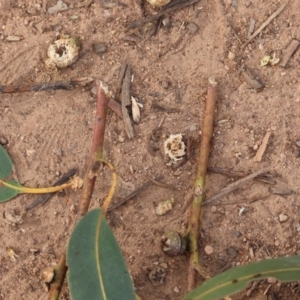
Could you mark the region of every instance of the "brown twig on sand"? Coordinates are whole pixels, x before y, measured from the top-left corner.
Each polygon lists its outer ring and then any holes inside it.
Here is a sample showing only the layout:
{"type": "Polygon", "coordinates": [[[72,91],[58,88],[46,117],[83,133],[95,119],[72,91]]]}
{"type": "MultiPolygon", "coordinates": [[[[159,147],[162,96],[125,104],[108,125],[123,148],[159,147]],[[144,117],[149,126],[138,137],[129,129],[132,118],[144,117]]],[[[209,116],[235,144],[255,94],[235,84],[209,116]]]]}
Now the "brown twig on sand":
{"type": "Polygon", "coordinates": [[[283,11],[287,4],[286,2],[285,4],[284,4],[266,20],[252,35],[242,46],[243,47],[247,46],[266,26],[275,18],[283,11]]]}
{"type": "Polygon", "coordinates": [[[246,68],[241,68],[241,72],[246,82],[251,86],[258,92],[262,91],[264,88],[264,86],[258,79],[254,78],[253,74],[250,73],[249,70],[244,69],[246,68]]]}
{"type": "Polygon", "coordinates": [[[165,14],[173,11],[179,9],[186,7],[195,3],[199,1],[200,0],[187,0],[185,1],[176,1],[179,3],[174,4],[174,5],[162,10],[156,14],[154,15],[149,15],[148,17],[138,20],[134,22],[129,25],[129,28],[136,28],[142,26],[147,23],[150,22],[152,22],[158,19],[165,14]]]}
{"type": "Polygon", "coordinates": [[[105,93],[101,87],[99,82],[97,82],[97,107],[96,111],[94,131],[93,135],[91,153],[90,157],[90,161],[88,165],[88,170],[85,175],[83,188],[79,206],[80,215],[85,215],[88,209],[93,191],[94,186],[96,179],[98,170],[100,166],[100,162],[96,160],[98,153],[103,151],[104,136],[106,120],[107,112],[108,99],[105,93]]]}
{"type": "Polygon", "coordinates": [[[35,91],[33,92],[52,90],[60,90],[58,89],[67,90],[72,90],[77,86],[83,86],[92,82],[94,80],[90,77],[77,77],[79,78],[74,78],[69,80],[52,82],[35,83],[20,85],[14,85],[0,86],[0,94],[3,93],[13,93],[26,92],[35,91]]]}
{"type": "Polygon", "coordinates": [[[297,49],[298,48],[300,43],[299,41],[294,39],[295,40],[292,40],[288,47],[284,50],[282,52],[282,56],[279,65],[281,67],[285,67],[291,57],[297,49]]]}
{"type": "Polygon", "coordinates": [[[127,108],[127,106],[131,106],[130,91],[131,72],[131,68],[127,65],[125,76],[123,82],[121,96],[122,108],[122,112],[125,129],[126,132],[129,139],[133,138],[134,137],[134,133],[133,129],[127,108]]]}
{"type": "Polygon", "coordinates": [[[197,271],[203,276],[207,278],[207,274],[201,269],[199,259],[199,249],[198,245],[199,237],[199,228],[200,224],[201,208],[204,196],[205,185],[208,163],[210,152],[212,136],[217,97],[217,84],[213,79],[209,80],[208,90],[202,136],[200,150],[198,160],[198,165],[194,189],[193,201],[191,205],[191,209],[189,223],[189,231],[188,231],[190,255],[188,274],[188,290],[190,291],[196,287],[197,271]]]}
{"type": "MultiPolygon", "coordinates": [[[[117,184],[117,175],[113,166],[110,162],[103,160],[103,151],[104,137],[108,104],[108,98],[103,90],[99,81],[97,81],[97,104],[93,137],[90,158],[87,171],[85,176],[79,207],[79,212],[82,217],[87,213],[94,187],[95,182],[100,165],[101,162],[107,165],[113,173],[113,183],[108,195],[105,200],[102,207],[102,212],[99,218],[102,218],[106,212],[117,184]]],[[[48,300],[58,300],[61,288],[63,284],[67,268],[66,263],[66,254],[63,254],[56,268],[56,272],[61,275],[55,280],[55,284],[51,284],[48,294],[48,300]]]]}
{"type": "Polygon", "coordinates": [[[243,184],[256,177],[260,175],[269,171],[269,170],[270,169],[266,168],[253,173],[237,181],[236,181],[224,188],[219,192],[213,196],[207,199],[203,204],[204,205],[206,205],[224,196],[237,189],[243,184]]]}
{"type": "Polygon", "coordinates": [[[54,269],[54,280],[51,284],[50,289],[47,296],[47,300],[55,300],[59,299],[59,297],[62,287],[63,282],[67,271],[66,260],[66,255],[63,255],[60,259],[57,265],[54,269]]]}
{"type": "Polygon", "coordinates": [[[266,150],[269,139],[271,135],[271,132],[267,132],[264,137],[262,143],[258,149],[257,153],[256,154],[253,159],[253,162],[259,162],[261,161],[264,154],[266,150]]]}

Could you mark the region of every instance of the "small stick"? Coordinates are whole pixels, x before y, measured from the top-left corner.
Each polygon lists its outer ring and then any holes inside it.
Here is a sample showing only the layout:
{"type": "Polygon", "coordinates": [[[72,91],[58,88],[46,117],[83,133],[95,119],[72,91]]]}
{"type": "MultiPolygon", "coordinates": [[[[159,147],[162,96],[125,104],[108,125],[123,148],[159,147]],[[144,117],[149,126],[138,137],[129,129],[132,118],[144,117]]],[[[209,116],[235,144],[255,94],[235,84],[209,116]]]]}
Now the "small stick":
{"type": "Polygon", "coordinates": [[[265,173],[269,171],[269,168],[266,168],[253,173],[231,184],[224,188],[219,192],[205,201],[202,205],[206,205],[224,196],[237,189],[243,184],[248,181],[256,177],[261,174],[265,173]]]}
{"type": "Polygon", "coordinates": [[[97,81],[97,104],[94,130],[92,144],[89,166],[84,179],[84,183],[83,187],[80,201],[79,206],[79,211],[82,216],[87,213],[94,187],[95,181],[97,176],[97,172],[100,166],[100,162],[95,162],[98,155],[102,153],[103,150],[104,136],[107,111],[108,98],[107,98],[105,93],[101,87],[99,81],[97,81]]]}
{"type": "Polygon", "coordinates": [[[242,46],[243,47],[247,46],[266,26],[275,18],[283,11],[287,4],[286,2],[285,4],[284,4],[266,20],[252,35],[242,46]]]}
{"type": "MultiPolygon", "coordinates": [[[[26,211],[29,211],[35,207],[40,204],[43,205],[57,193],[55,192],[52,193],[44,194],[36,198],[30,205],[26,207],[26,211]]],[[[61,185],[69,181],[71,177],[75,175],[78,169],[77,168],[73,168],[68,172],[62,175],[63,176],[52,185],[52,186],[56,186],[61,185]]]]}
{"type": "Polygon", "coordinates": [[[121,95],[122,108],[122,112],[125,129],[126,132],[129,139],[133,138],[134,137],[134,133],[129,114],[127,110],[127,106],[131,105],[130,92],[131,69],[128,65],[127,65],[126,73],[123,82],[122,90],[121,95]]]}
{"type": "Polygon", "coordinates": [[[66,256],[64,253],[60,259],[57,265],[54,269],[54,282],[51,283],[50,288],[47,295],[47,300],[55,300],[59,299],[59,297],[62,287],[65,276],[68,268],[67,269],[66,262],[66,256]]]}
{"type": "Polygon", "coordinates": [[[69,80],[52,82],[35,83],[23,85],[14,85],[0,86],[0,94],[3,93],[11,93],[28,92],[33,91],[35,92],[51,90],[60,90],[58,89],[67,90],[72,90],[77,86],[83,86],[92,82],[94,80],[90,77],[77,77],[79,78],[74,78],[69,80]]]}
{"type": "MultiPolygon", "coordinates": [[[[110,206],[109,207],[107,211],[109,212],[119,207],[137,195],[145,190],[153,184],[153,182],[152,180],[148,180],[148,181],[138,188],[136,189],[128,195],[118,202],[110,206]]],[[[163,178],[160,176],[155,179],[155,181],[160,180],[163,178]]]]}
{"type": "Polygon", "coordinates": [[[176,103],[181,103],[181,99],[179,87],[178,83],[176,81],[174,90],[175,98],[176,103]]]}
{"type": "Polygon", "coordinates": [[[203,128],[203,133],[201,137],[201,144],[198,159],[198,164],[196,177],[194,187],[194,192],[189,221],[189,229],[188,233],[189,241],[190,255],[188,273],[188,290],[190,291],[196,287],[197,275],[197,271],[206,278],[209,277],[203,271],[200,266],[199,257],[199,248],[198,244],[199,240],[201,209],[204,196],[205,184],[209,157],[213,132],[214,117],[215,113],[217,98],[217,84],[213,78],[209,79],[207,98],[203,128]]]}
{"type": "Polygon", "coordinates": [[[109,108],[115,112],[118,116],[119,117],[122,119],[123,119],[122,110],[120,103],[112,98],[109,98],[108,105],[109,108]]]}
{"type": "Polygon", "coordinates": [[[282,51],[282,55],[279,66],[281,67],[285,67],[287,63],[291,57],[297,49],[300,43],[298,40],[292,40],[288,47],[284,50],[282,51]]]}
{"type": "Polygon", "coordinates": [[[254,78],[254,77],[249,71],[248,69],[246,72],[245,68],[241,68],[241,72],[246,82],[251,86],[258,92],[262,91],[264,89],[264,85],[258,80],[254,78]]]}
{"type": "Polygon", "coordinates": [[[123,82],[126,72],[128,65],[126,61],[127,60],[125,60],[122,65],[120,71],[120,72],[117,83],[116,90],[116,96],[118,100],[120,97],[120,96],[122,89],[123,82]]]}
{"type": "Polygon", "coordinates": [[[269,139],[271,135],[271,132],[267,132],[264,137],[262,143],[258,149],[256,154],[253,159],[253,162],[259,162],[261,161],[264,154],[266,150],[269,139]]]}
{"type": "Polygon", "coordinates": [[[180,1],[179,3],[175,4],[172,6],[161,11],[154,15],[149,15],[148,17],[138,20],[134,22],[129,25],[129,28],[136,28],[142,26],[147,23],[150,22],[154,21],[158,19],[165,14],[173,11],[179,9],[189,6],[199,1],[200,0],[188,0],[186,1],[180,1]]]}

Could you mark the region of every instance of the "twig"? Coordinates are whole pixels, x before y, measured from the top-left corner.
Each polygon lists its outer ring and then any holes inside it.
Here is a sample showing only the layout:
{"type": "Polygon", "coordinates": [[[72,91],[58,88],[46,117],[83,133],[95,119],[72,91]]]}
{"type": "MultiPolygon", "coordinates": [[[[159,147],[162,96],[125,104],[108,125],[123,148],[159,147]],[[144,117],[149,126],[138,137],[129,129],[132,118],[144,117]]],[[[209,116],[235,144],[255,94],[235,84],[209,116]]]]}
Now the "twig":
{"type": "MultiPolygon", "coordinates": [[[[97,104],[93,137],[90,158],[87,171],[85,175],[84,182],[79,207],[79,212],[82,217],[87,213],[93,191],[98,170],[100,166],[100,162],[102,162],[109,166],[113,173],[113,183],[109,194],[105,200],[102,212],[106,209],[111,199],[116,186],[116,179],[117,175],[113,166],[102,158],[107,111],[108,109],[108,98],[103,90],[99,81],[97,81],[97,104]]],[[[61,258],[59,263],[56,267],[58,274],[61,274],[54,283],[50,285],[50,289],[48,293],[48,300],[58,300],[59,296],[64,280],[67,268],[66,263],[66,253],[64,253],[61,258]]],[[[99,221],[101,223],[103,212],[100,216],[99,221]]]]}
{"type": "MultiPolygon", "coordinates": [[[[26,207],[26,211],[29,211],[35,207],[40,204],[43,205],[57,193],[55,192],[53,193],[44,194],[36,198],[30,205],[26,207]]],[[[68,172],[62,175],[63,176],[52,185],[53,186],[57,186],[65,183],[69,181],[71,177],[75,175],[77,171],[77,168],[73,168],[68,172]]]]}
{"type": "Polygon", "coordinates": [[[262,143],[258,149],[257,153],[256,154],[253,159],[253,162],[259,162],[261,161],[267,147],[267,144],[269,139],[271,135],[271,132],[267,132],[264,137],[262,143]]]}
{"type": "Polygon", "coordinates": [[[148,17],[138,20],[134,22],[129,25],[129,28],[136,28],[142,26],[147,23],[150,22],[154,21],[158,19],[165,14],[173,11],[179,9],[186,7],[195,3],[199,1],[200,0],[188,0],[186,1],[181,1],[178,3],[172,6],[161,11],[154,15],[149,15],[148,17]]]}
{"type": "Polygon", "coordinates": [[[85,176],[79,207],[80,215],[85,215],[88,210],[92,195],[97,174],[100,164],[96,159],[99,154],[99,150],[102,155],[103,148],[105,127],[107,112],[108,99],[105,93],[101,87],[99,81],[97,81],[97,105],[94,130],[92,144],[89,166],[85,176]]]}
{"type": "Polygon", "coordinates": [[[209,80],[204,122],[203,127],[203,133],[201,139],[201,143],[198,161],[198,165],[195,183],[194,186],[194,192],[193,201],[191,205],[191,213],[189,221],[189,230],[188,235],[190,243],[190,254],[188,274],[188,291],[194,289],[196,285],[197,273],[198,272],[205,277],[208,277],[200,267],[199,256],[199,246],[198,248],[200,219],[202,202],[204,197],[205,184],[206,178],[207,168],[209,157],[213,132],[214,117],[215,113],[217,97],[217,84],[213,79],[209,80]]]}
{"type": "Polygon", "coordinates": [[[219,192],[205,201],[202,205],[206,205],[224,196],[237,189],[243,184],[248,181],[256,177],[261,174],[265,173],[269,171],[269,168],[266,168],[253,173],[231,184],[224,188],[219,192]]]}
{"type": "Polygon", "coordinates": [[[116,98],[119,99],[120,97],[120,93],[121,95],[123,81],[125,76],[128,65],[126,61],[125,59],[121,67],[117,83],[116,90],[116,98]]]}
{"type": "Polygon", "coordinates": [[[37,91],[58,90],[60,89],[65,90],[72,90],[77,86],[83,86],[92,82],[94,80],[90,77],[77,77],[79,78],[74,78],[69,80],[52,82],[35,83],[23,85],[14,85],[0,86],[0,94],[3,93],[11,93],[28,92],[32,91],[39,92],[37,91]]]}
{"type": "Polygon", "coordinates": [[[298,40],[292,40],[288,47],[284,50],[282,51],[282,55],[279,66],[281,67],[285,67],[291,57],[297,49],[300,43],[298,40]]]}
{"type": "Polygon", "coordinates": [[[254,78],[253,74],[250,73],[249,70],[244,69],[246,68],[241,68],[241,72],[246,82],[251,86],[258,92],[262,91],[264,89],[264,85],[258,80],[255,78],[254,78]]]}
{"type": "Polygon", "coordinates": [[[281,6],[280,7],[277,11],[270,16],[252,35],[242,46],[243,47],[247,46],[266,26],[275,18],[283,11],[287,4],[288,3],[286,3],[281,6]]]}
{"type": "Polygon", "coordinates": [[[121,95],[122,108],[122,112],[125,129],[126,132],[129,139],[133,138],[134,137],[134,133],[129,114],[127,110],[127,106],[131,105],[130,92],[131,69],[128,65],[127,65],[126,73],[123,82],[122,90],[121,95]]]}
{"type": "Polygon", "coordinates": [[[47,296],[47,300],[55,300],[59,299],[59,297],[62,287],[63,282],[68,268],[67,269],[66,262],[66,255],[63,255],[60,259],[57,265],[54,269],[54,282],[51,283],[50,288],[50,289],[47,296]]]}
{"type": "MultiPolygon", "coordinates": [[[[119,207],[137,195],[145,190],[153,184],[153,182],[152,180],[148,180],[148,181],[138,188],[136,189],[128,195],[118,202],[110,206],[107,211],[109,212],[119,207]]],[[[157,181],[162,179],[162,177],[158,177],[154,180],[157,181]]]]}

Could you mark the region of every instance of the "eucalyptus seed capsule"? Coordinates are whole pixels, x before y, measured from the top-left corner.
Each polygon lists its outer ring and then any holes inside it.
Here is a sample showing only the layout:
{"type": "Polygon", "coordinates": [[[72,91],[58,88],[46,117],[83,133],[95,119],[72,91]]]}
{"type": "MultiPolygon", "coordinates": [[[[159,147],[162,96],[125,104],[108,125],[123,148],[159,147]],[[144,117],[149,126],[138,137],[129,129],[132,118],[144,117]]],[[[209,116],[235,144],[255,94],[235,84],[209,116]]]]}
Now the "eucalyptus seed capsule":
{"type": "Polygon", "coordinates": [[[184,237],[177,232],[175,231],[168,231],[163,235],[161,240],[162,242],[162,249],[165,254],[169,256],[176,256],[184,253],[187,249],[187,238],[184,237]]]}

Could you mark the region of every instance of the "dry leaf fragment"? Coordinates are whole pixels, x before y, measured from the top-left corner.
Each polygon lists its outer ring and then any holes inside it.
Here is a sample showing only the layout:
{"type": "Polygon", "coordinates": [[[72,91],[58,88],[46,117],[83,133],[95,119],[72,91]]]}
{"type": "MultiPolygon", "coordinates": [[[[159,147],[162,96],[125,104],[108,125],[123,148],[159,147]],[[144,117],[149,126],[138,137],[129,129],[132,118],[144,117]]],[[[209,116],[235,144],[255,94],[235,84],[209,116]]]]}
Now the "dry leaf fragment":
{"type": "Polygon", "coordinates": [[[131,97],[132,107],[132,113],[133,119],[137,124],[140,120],[140,110],[139,105],[134,97],[131,97]]]}
{"type": "Polygon", "coordinates": [[[15,254],[14,250],[10,247],[8,247],[10,246],[6,247],[6,251],[8,255],[11,259],[11,260],[15,262],[17,261],[16,258],[17,257],[19,256],[15,254]]]}
{"type": "Polygon", "coordinates": [[[72,180],[72,188],[74,189],[78,189],[82,188],[83,184],[83,179],[78,176],[74,176],[72,180]]]}
{"type": "Polygon", "coordinates": [[[267,132],[264,137],[262,143],[259,148],[254,158],[253,157],[253,162],[260,162],[262,160],[262,156],[263,156],[267,146],[268,141],[271,135],[271,132],[267,132]]]}
{"type": "Polygon", "coordinates": [[[18,36],[8,36],[7,38],[6,36],[6,41],[13,42],[17,42],[22,40],[22,37],[18,36]]]}
{"type": "Polygon", "coordinates": [[[173,207],[174,202],[174,198],[169,198],[169,199],[161,201],[158,205],[156,209],[156,214],[159,215],[163,215],[170,211],[173,207]]]}

